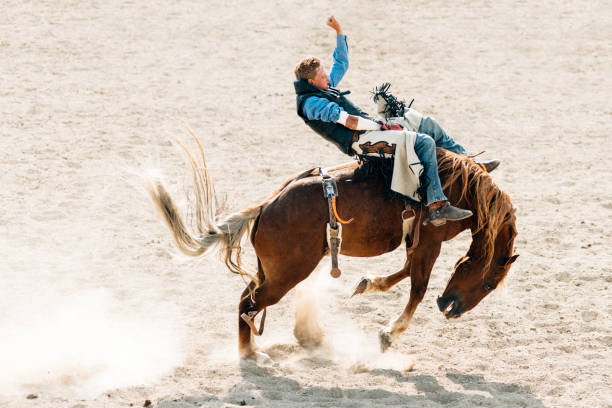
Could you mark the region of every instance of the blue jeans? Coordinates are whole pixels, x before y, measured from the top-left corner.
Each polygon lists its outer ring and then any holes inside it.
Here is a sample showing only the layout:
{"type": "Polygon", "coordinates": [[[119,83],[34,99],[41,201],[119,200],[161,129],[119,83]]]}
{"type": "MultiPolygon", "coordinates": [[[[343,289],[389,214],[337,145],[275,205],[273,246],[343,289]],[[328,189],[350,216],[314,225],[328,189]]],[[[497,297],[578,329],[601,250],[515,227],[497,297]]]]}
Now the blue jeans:
{"type": "Polygon", "coordinates": [[[434,141],[436,146],[437,146],[458,154],[467,155],[466,150],[449,136],[447,134],[438,122],[434,119],[430,117],[423,117],[417,133],[429,135],[434,141]]]}
{"type": "Polygon", "coordinates": [[[424,166],[425,182],[427,184],[426,193],[426,204],[428,205],[436,201],[447,200],[447,199],[442,190],[438,172],[436,152],[436,143],[432,137],[425,134],[417,133],[414,146],[415,152],[424,166]]]}
{"type": "Polygon", "coordinates": [[[442,190],[438,172],[436,153],[436,147],[440,147],[459,154],[467,155],[466,150],[446,133],[439,123],[434,119],[430,117],[423,117],[419,127],[417,137],[415,141],[415,151],[424,166],[425,177],[427,185],[426,193],[427,195],[426,200],[428,205],[436,201],[447,200],[442,190]]]}

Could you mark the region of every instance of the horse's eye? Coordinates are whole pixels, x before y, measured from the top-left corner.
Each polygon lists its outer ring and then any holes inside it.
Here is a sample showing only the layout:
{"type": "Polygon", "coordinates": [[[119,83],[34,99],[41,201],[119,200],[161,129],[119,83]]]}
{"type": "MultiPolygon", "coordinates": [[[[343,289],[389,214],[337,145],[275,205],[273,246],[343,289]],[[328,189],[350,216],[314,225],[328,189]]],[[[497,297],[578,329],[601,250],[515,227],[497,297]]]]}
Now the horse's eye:
{"type": "Polygon", "coordinates": [[[483,286],[484,290],[488,292],[489,292],[495,289],[495,287],[492,283],[488,282],[485,282],[483,286]]]}

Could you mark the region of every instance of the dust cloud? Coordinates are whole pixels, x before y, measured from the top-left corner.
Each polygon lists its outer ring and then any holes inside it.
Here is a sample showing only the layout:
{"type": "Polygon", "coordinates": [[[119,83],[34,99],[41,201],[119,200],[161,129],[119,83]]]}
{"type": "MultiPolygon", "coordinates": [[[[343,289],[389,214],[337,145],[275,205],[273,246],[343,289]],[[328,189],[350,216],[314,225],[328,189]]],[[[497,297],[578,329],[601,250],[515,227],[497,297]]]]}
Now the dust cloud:
{"type": "Polygon", "coordinates": [[[118,300],[109,289],[80,290],[66,295],[52,289],[34,297],[4,293],[1,303],[4,312],[0,316],[0,332],[2,336],[2,346],[0,350],[0,394],[7,395],[28,392],[58,392],[85,397],[92,397],[106,390],[124,386],[147,384],[182,363],[181,336],[169,319],[167,305],[158,307],[165,307],[165,319],[159,320],[160,311],[146,304],[146,310],[129,307],[118,300]]]}
{"type": "Polygon", "coordinates": [[[299,286],[296,294],[295,323],[294,334],[302,346],[310,349],[313,357],[321,356],[334,361],[349,372],[360,372],[378,368],[393,369],[400,371],[411,370],[414,366],[415,362],[412,356],[396,353],[390,350],[383,354],[379,350],[378,332],[364,332],[355,321],[350,320],[350,314],[343,311],[344,307],[339,307],[338,302],[342,303],[341,299],[345,297],[344,306],[350,304],[350,294],[342,292],[342,286],[339,281],[331,278],[327,272],[330,267],[324,262],[314,273],[312,277],[299,286]],[[322,312],[331,310],[335,312],[322,312]]]}

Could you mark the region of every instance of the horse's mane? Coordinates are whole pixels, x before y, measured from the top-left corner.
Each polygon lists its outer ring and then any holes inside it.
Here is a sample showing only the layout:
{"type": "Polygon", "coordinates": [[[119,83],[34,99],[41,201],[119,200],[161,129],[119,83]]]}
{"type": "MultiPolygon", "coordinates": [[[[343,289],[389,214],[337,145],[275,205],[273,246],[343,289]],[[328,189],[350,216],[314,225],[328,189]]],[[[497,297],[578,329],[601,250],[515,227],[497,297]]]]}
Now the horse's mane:
{"type": "Polygon", "coordinates": [[[468,157],[456,154],[438,147],[437,152],[438,166],[443,185],[443,190],[447,193],[454,203],[466,203],[469,209],[473,211],[476,217],[476,224],[472,228],[472,234],[476,237],[480,236],[479,241],[483,247],[481,255],[485,262],[485,267],[489,266],[493,257],[495,240],[502,225],[507,222],[515,220],[512,203],[509,196],[496,185],[490,175],[472,160],[468,157]]]}

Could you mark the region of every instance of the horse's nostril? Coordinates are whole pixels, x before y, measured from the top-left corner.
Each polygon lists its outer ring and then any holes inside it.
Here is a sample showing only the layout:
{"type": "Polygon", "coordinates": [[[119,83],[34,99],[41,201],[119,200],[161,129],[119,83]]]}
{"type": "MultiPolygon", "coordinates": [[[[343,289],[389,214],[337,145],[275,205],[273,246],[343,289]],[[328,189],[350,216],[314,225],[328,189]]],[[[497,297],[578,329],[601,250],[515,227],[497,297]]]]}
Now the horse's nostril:
{"type": "Polygon", "coordinates": [[[447,307],[454,301],[454,297],[451,296],[451,297],[444,298],[440,297],[437,298],[437,303],[440,311],[443,312],[444,312],[447,307]]]}

